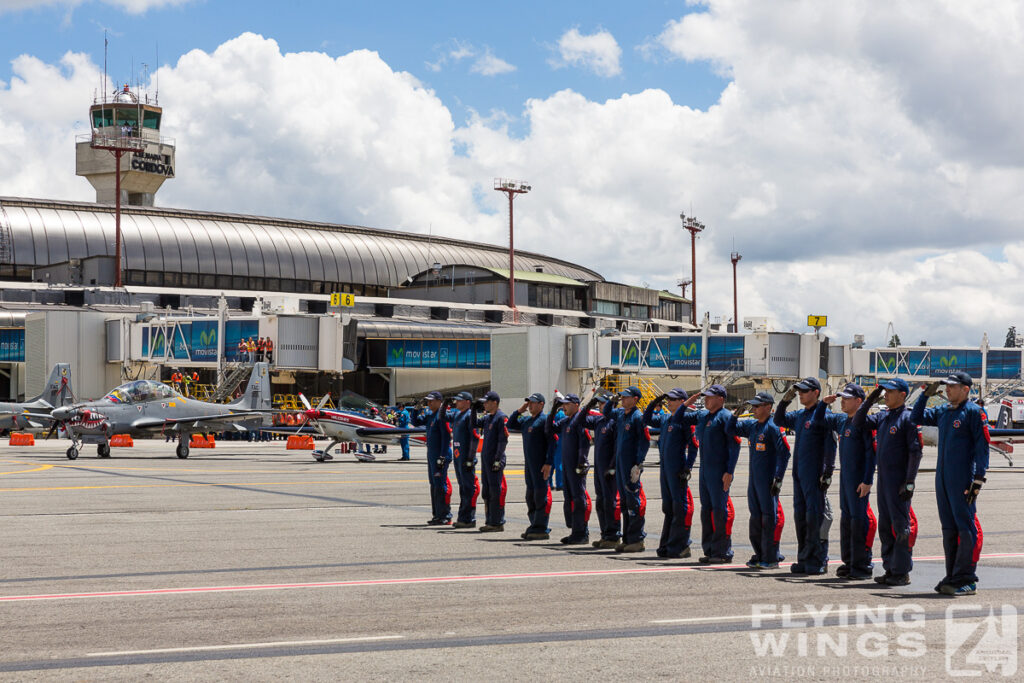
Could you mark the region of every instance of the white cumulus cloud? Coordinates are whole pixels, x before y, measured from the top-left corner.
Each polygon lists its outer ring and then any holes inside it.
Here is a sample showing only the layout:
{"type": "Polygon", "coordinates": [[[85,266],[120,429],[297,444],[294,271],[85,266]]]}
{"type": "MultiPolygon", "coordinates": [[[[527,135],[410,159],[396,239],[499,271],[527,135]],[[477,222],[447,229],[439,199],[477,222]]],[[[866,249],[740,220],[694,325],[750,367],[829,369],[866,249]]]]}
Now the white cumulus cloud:
{"type": "Polygon", "coordinates": [[[606,30],[600,30],[592,34],[584,35],[575,27],[564,33],[559,39],[557,45],[558,57],[550,61],[555,68],[574,66],[584,68],[604,77],[616,76],[622,73],[620,62],[622,50],[613,35],[606,30]]]}
{"type": "MultiPolygon", "coordinates": [[[[374,52],[356,51],[334,59],[320,52],[283,53],[271,39],[245,33],[210,52],[192,51],[159,72],[166,134],[178,138],[177,175],[156,198],[162,205],[297,217],[413,230],[500,244],[506,239],[506,205],[490,184],[495,176],[531,181],[534,190],[516,202],[516,245],[590,266],[613,280],[675,289],[676,278],[689,272],[689,238],[680,228],[679,212],[692,210],[708,227],[698,242],[699,309],[730,316],[732,305],[730,251],[739,250],[740,316],[767,314],[782,328],[803,329],[807,313],[829,314],[831,330],[841,342],[861,332],[879,344],[890,320],[904,340],[976,344],[985,330],[998,344],[1009,325],[1024,326],[1024,303],[1017,294],[1023,276],[1024,138],[1016,119],[1024,108],[1024,44],[1020,6],[1011,0],[982,3],[927,2],[930,11],[914,11],[915,3],[764,3],[747,0],[713,0],[667,26],[656,39],[668,55],[712,64],[730,79],[716,103],[702,111],[674,101],[666,90],[652,88],[597,102],[569,89],[526,101],[520,133],[510,134],[508,117],[494,115],[456,125],[447,105],[412,75],[394,70],[374,52]]],[[[28,56],[16,58],[10,83],[0,85],[0,194],[91,199],[89,183],[73,175],[73,133],[81,129],[99,72],[87,57],[70,53],[53,65],[28,56]]]]}

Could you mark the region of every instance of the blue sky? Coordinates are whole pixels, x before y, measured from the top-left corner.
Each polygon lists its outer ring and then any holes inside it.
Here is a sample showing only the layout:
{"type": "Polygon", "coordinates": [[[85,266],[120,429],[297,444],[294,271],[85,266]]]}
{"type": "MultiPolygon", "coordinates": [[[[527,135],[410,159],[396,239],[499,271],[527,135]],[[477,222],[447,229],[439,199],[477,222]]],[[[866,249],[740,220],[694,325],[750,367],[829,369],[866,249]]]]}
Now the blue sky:
{"type": "Polygon", "coordinates": [[[695,9],[684,2],[622,2],[605,0],[562,2],[471,3],[454,1],[373,3],[365,2],[221,2],[196,0],[179,5],[151,8],[137,15],[103,2],[90,1],[71,7],[59,3],[4,13],[0,80],[10,80],[12,58],[28,53],[52,64],[69,50],[89,54],[95,63],[103,64],[103,28],[109,29],[109,69],[111,76],[124,81],[134,66],[141,74],[142,64],[155,65],[158,43],[160,63],[173,65],[182,54],[194,49],[210,52],[226,41],[248,30],[276,40],[284,52],[322,51],[336,57],[361,48],[376,51],[394,69],[409,72],[438,94],[460,125],[472,111],[486,117],[497,109],[509,117],[512,133],[523,133],[522,108],[527,98],[543,98],[568,87],[597,102],[654,87],[667,91],[675,102],[704,110],[717,100],[726,81],[715,74],[707,62],[688,63],[663,51],[643,55],[637,48],[658,35],[667,23],[695,9]],[[613,34],[621,49],[621,74],[606,77],[579,67],[553,68],[559,37],[574,27],[586,36],[603,29],[613,34]],[[516,70],[489,76],[471,72],[473,61],[488,50],[516,70]],[[449,56],[461,47],[475,53],[457,62],[449,56]],[[441,66],[435,72],[428,64],[441,66]]]}

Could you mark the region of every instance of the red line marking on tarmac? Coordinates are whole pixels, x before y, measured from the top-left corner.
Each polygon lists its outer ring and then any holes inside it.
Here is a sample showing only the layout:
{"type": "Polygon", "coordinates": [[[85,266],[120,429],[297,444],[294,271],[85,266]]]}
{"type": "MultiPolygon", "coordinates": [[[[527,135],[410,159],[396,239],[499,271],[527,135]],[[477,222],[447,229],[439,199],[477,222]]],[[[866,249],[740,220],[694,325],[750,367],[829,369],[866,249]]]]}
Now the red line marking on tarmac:
{"type": "MultiPolygon", "coordinates": [[[[0,596],[0,602],[32,601],[163,595],[278,590],[310,588],[336,588],[370,586],[467,582],[475,581],[602,576],[628,574],[652,574],[707,570],[736,569],[746,569],[745,563],[724,565],[687,565],[668,567],[640,567],[620,569],[502,574],[467,576],[447,576],[323,582],[199,587],[169,588],[78,593],[0,596]]],[[[980,559],[1016,558],[1024,557],[1023,553],[1005,553],[983,554],[980,559]]],[[[932,561],[945,560],[944,556],[914,557],[915,561],[932,561]]],[[[839,564],[838,560],[830,564],[839,564]]]]}

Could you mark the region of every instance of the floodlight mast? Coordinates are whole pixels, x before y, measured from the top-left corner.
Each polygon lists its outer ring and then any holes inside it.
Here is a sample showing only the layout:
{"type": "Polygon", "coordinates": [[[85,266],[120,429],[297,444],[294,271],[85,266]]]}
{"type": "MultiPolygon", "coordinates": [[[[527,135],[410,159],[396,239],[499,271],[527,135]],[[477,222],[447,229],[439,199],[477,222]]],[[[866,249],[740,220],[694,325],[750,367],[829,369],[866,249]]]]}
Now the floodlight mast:
{"type": "Polygon", "coordinates": [[[689,231],[691,236],[691,293],[691,323],[696,327],[697,313],[697,300],[696,293],[697,289],[696,280],[696,261],[695,257],[696,241],[698,233],[702,232],[706,227],[703,223],[699,222],[694,216],[687,216],[681,212],[680,217],[683,229],[689,231]]]}
{"type": "Polygon", "coordinates": [[[494,178],[494,190],[505,193],[508,197],[509,211],[509,266],[508,289],[508,306],[512,309],[514,322],[518,322],[518,311],[515,304],[515,295],[514,288],[515,284],[514,245],[514,230],[513,201],[516,195],[528,193],[532,188],[528,182],[501,178],[494,178]]]}
{"type": "Polygon", "coordinates": [[[737,299],[737,263],[741,260],[742,255],[735,251],[731,253],[731,261],[733,269],[734,310],[733,327],[733,332],[739,332],[738,310],[737,299]]]}

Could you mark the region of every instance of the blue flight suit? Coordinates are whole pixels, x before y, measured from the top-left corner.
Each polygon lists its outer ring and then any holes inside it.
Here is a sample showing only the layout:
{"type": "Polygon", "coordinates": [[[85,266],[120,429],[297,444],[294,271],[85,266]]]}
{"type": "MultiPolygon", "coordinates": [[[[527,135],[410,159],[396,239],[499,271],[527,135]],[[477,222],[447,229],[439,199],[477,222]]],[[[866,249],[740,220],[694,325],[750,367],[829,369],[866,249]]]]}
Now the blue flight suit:
{"type": "Polygon", "coordinates": [[[504,511],[507,485],[504,475],[506,460],[505,452],[509,434],[506,426],[507,418],[499,408],[493,415],[485,414],[477,419],[477,426],[482,435],[480,452],[482,487],[482,497],[485,503],[485,524],[492,526],[499,526],[505,523],[504,511]]]}
{"type": "Polygon", "coordinates": [[[873,415],[867,414],[872,404],[865,400],[853,420],[853,426],[863,429],[874,430],[876,434],[877,498],[879,510],[878,523],[883,568],[887,574],[898,576],[909,574],[912,569],[912,551],[917,535],[917,520],[909,501],[900,500],[899,494],[904,484],[915,482],[922,457],[922,443],[919,429],[912,419],[910,410],[904,405],[894,410],[885,410],[873,415]]]}
{"type": "Polygon", "coordinates": [[[824,424],[838,436],[838,452],[840,467],[840,552],[843,565],[852,574],[862,576],[869,575],[873,572],[872,548],[877,528],[877,522],[868,496],[861,497],[857,490],[860,484],[873,485],[876,462],[874,436],[870,430],[856,428],[853,424],[853,419],[842,413],[831,413],[824,402],[819,402],[813,416],[814,424],[824,424]]]}
{"type": "Polygon", "coordinates": [[[545,427],[546,413],[542,412],[533,418],[528,412],[516,412],[507,421],[508,430],[522,432],[525,464],[526,498],[528,517],[531,523],[525,533],[551,533],[548,524],[552,500],[549,482],[543,477],[541,469],[544,465],[552,465],[553,455],[547,436],[545,427]]]}
{"type": "Polygon", "coordinates": [[[696,459],[698,447],[694,426],[684,425],[682,419],[685,409],[671,414],[666,412],[654,412],[655,405],[653,401],[644,412],[644,420],[646,424],[659,430],[660,478],[662,505],[664,520],[658,549],[661,555],[672,557],[680,556],[691,545],[691,528],[694,504],[688,484],[688,475],[696,459]]]}
{"type": "Polygon", "coordinates": [[[989,462],[989,438],[987,416],[981,407],[969,400],[956,407],[948,403],[939,408],[926,408],[928,397],[921,395],[914,408],[911,419],[917,424],[937,426],[939,430],[936,475],[936,495],[942,531],[946,570],[946,575],[940,583],[958,587],[978,582],[976,570],[983,540],[982,530],[976,514],[976,503],[968,504],[964,492],[969,490],[974,480],[984,478],[989,462]]]}
{"type": "Polygon", "coordinates": [[[749,524],[749,536],[754,553],[751,562],[774,564],[785,559],[778,550],[785,519],[779,498],[771,494],[773,482],[784,477],[791,456],[788,444],[779,429],[770,418],[761,423],[755,419],[738,420],[736,415],[731,415],[727,427],[728,434],[747,438],[749,453],[749,476],[747,494],[750,517],[749,524]]]}
{"type": "Polygon", "coordinates": [[[604,405],[609,412],[591,413],[586,416],[586,426],[593,432],[595,505],[601,533],[601,540],[619,541],[620,536],[620,512],[617,485],[615,479],[615,462],[616,426],[614,418],[610,414],[611,407],[609,402],[604,405]]]}
{"type": "Polygon", "coordinates": [[[650,446],[650,435],[643,421],[643,414],[636,406],[627,413],[623,408],[614,408],[610,412],[616,424],[615,465],[617,486],[621,508],[622,530],[622,542],[627,545],[640,542],[647,536],[644,530],[646,507],[646,496],[639,480],[635,483],[631,481],[631,469],[637,465],[642,466],[650,446]]]}
{"type": "Polygon", "coordinates": [[[773,419],[777,426],[793,429],[795,433],[795,443],[793,453],[794,523],[798,541],[797,565],[809,574],[820,574],[827,570],[828,558],[829,532],[833,518],[831,507],[824,491],[820,490],[820,479],[824,473],[833,471],[836,457],[836,443],[831,431],[824,423],[814,424],[813,417],[816,406],[785,412],[790,402],[784,401],[777,406],[773,419]]]}
{"type": "Polygon", "coordinates": [[[685,411],[681,418],[681,424],[695,427],[695,434],[699,447],[701,466],[699,474],[699,496],[701,504],[702,538],[702,549],[706,557],[730,560],[733,556],[731,535],[735,512],[729,492],[723,490],[723,477],[725,473],[733,474],[738,460],[739,452],[739,440],[728,434],[729,411],[720,409],[712,413],[706,409],[690,410],[684,405],[676,412],[685,411]]]}
{"type": "MultiPolygon", "coordinates": [[[[562,445],[560,441],[556,439],[552,445],[553,460],[552,461],[553,465],[549,479],[549,486],[553,484],[556,489],[560,490],[564,490],[564,477],[562,459],[562,445]]],[[[564,411],[559,408],[554,415],[555,420],[559,420],[565,417],[564,411]]]]}
{"type": "Polygon", "coordinates": [[[589,468],[589,455],[591,440],[586,430],[586,415],[582,408],[571,417],[566,416],[562,410],[558,412],[563,417],[547,422],[552,438],[556,440],[562,454],[562,462],[564,469],[564,495],[563,510],[567,527],[571,529],[570,537],[575,541],[589,536],[588,524],[591,512],[591,500],[586,488],[586,472],[589,468]]]}
{"type": "Polygon", "coordinates": [[[459,486],[460,500],[457,521],[465,523],[476,523],[476,504],[480,491],[480,485],[476,475],[477,458],[482,441],[476,427],[476,417],[471,408],[455,415],[453,425],[453,450],[456,479],[459,486]]]}
{"type": "MultiPolygon", "coordinates": [[[[406,408],[404,408],[397,413],[397,426],[400,428],[405,428],[409,426],[411,419],[410,414],[406,408]]],[[[404,435],[400,437],[400,444],[402,452],[402,460],[409,460],[410,456],[409,435],[404,435]]]]}
{"type": "Polygon", "coordinates": [[[450,522],[452,517],[450,502],[452,489],[447,470],[452,460],[452,429],[447,410],[439,410],[435,413],[425,409],[412,417],[412,425],[425,427],[428,474],[431,495],[432,521],[450,522]]]}

